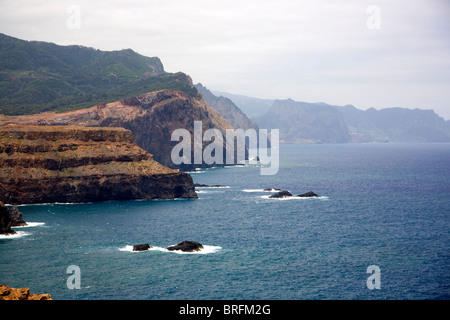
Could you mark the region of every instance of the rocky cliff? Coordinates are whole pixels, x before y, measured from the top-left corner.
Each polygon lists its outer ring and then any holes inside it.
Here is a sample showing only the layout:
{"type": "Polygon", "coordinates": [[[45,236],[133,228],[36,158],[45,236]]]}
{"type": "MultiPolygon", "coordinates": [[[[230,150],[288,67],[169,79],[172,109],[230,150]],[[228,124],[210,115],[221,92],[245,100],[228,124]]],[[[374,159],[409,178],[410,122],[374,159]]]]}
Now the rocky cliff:
{"type": "Polygon", "coordinates": [[[134,143],[132,132],[123,128],[117,128],[65,126],[43,126],[8,125],[0,127],[0,201],[11,204],[66,202],[86,202],[107,200],[197,198],[191,176],[166,167],[154,160],[152,155],[142,149],[134,143]]]}
{"type": "Polygon", "coordinates": [[[183,128],[188,130],[193,138],[194,121],[202,121],[203,132],[208,129],[219,129],[222,133],[227,129],[234,129],[232,125],[226,120],[201,97],[196,98],[180,91],[160,90],[132,97],[111,103],[97,105],[91,108],[59,113],[43,113],[34,115],[16,116],[8,116],[0,115],[0,126],[8,124],[49,125],[72,125],[96,127],[121,127],[131,130],[135,138],[135,142],[142,148],[154,155],[155,160],[168,167],[188,170],[198,166],[190,165],[175,165],[171,159],[171,151],[178,141],[171,141],[171,134],[176,129],[183,128]]]}
{"type": "Polygon", "coordinates": [[[195,85],[195,87],[202,95],[208,104],[214,108],[223,117],[231,124],[232,124],[234,128],[246,130],[251,128],[252,129],[258,129],[258,125],[252,120],[248,118],[246,114],[237,107],[232,100],[223,96],[216,96],[209,90],[200,83],[195,85]]]}

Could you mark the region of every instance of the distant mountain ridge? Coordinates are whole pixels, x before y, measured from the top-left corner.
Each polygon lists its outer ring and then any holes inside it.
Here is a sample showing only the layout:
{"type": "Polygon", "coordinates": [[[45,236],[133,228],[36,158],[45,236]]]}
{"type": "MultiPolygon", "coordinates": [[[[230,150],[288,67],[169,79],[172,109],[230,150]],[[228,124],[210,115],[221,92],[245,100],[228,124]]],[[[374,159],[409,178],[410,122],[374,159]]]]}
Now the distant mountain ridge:
{"type": "Polygon", "coordinates": [[[450,142],[450,120],[446,121],[432,110],[397,108],[388,108],[377,110],[373,108],[366,110],[361,110],[351,105],[341,106],[331,105],[322,102],[316,103],[299,102],[291,99],[283,100],[272,100],[255,98],[232,94],[220,91],[220,94],[231,99],[244,113],[257,115],[249,118],[254,119],[260,128],[280,128],[280,139],[286,142],[339,143],[352,142],[356,143],[363,142],[450,142]]]}
{"type": "Polygon", "coordinates": [[[352,141],[341,112],[334,108],[326,106],[297,102],[291,99],[285,100],[276,100],[266,114],[255,119],[261,128],[274,129],[278,128],[280,131],[280,141],[290,143],[346,143],[352,141]]]}
{"type": "Polygon", "coordinates": [[[335,107],[342,112],[352,137],[352,142],[450,142],[450,121],[446,121],[432,110],[397,108],[389,108],[377,110],[373,108],[363,111],[358,109],[353,106],[335,107]]]}

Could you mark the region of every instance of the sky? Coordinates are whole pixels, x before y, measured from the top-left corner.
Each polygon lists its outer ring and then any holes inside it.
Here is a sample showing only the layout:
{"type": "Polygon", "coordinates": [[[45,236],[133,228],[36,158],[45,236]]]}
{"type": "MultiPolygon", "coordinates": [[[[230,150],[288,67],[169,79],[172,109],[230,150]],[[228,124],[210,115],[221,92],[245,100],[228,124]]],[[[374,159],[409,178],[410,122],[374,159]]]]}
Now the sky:
{"type": "Polygon", "coordinates": [[[290,0],[107,0],[38,0],[0,0],[0,32],[20,39],[52,42],[61,45],[81,45],[103,50],[118,50],[130,48],[143,55],[160,58],[167,72],[183,72],[191,76],[194,83],[201,83],[212,91],[220,91],[267,99],[291,99],[308,102],[323,102],[335,105],[351,104],[360,109],[394,107],[432,109],[445,119],[450,121],[450,0],[312,0],[308,1],[290,0]]]}

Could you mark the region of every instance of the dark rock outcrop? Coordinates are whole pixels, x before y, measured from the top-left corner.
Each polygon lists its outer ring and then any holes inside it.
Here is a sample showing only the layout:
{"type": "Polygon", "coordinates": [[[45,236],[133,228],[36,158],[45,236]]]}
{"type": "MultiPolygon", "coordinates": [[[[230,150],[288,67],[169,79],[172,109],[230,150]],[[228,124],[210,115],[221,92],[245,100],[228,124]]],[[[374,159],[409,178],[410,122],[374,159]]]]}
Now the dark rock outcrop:
{"type": "Polygon", "coordinates": [[[148,244],[136,244],[138,245],[133,245],[133,251],[145,251],[151,249],[149,248],[153,248],[148,244]]]}
{"type": "Polygon", "coordinates": [[[30,288],[12,288],[8,286],[1,284],[0,285],[0,300],[52,300],[50,294],[38,294],[30,293],[30,288]]]}
{"type": "Polygon", "coordinates": [[[134,143],[132,132],[123,128],[108,128],[98,127],[94,128],[74,126],[31,126],[7,125],[0,128],[0,201],[11,204],[67,202],[89,202],[111,200],[154,199],[197,198],[191,176],[164,166],[154,160],[152,155],[142,149],[134,143]]]}
{"type": "Polygon", "coordinates": [[[292,197],[292,195],[289,191],[283,190],[281,191],[280,191],[270,196],[270,198],[283,198],[292,197]]]}
{"type": "Polygon", "coordinates": [[[298,195],[298,197],[319,197],[319,195],[318,195],[312,191],[309,191],[309,192],[298,195]]]}
{"type": "Polygon", "coordinates": [[[25,226],[28,224],[23,220],[22,213],[19,211],[17,206],[13,206],[13,207],[9,209],[9,211],[11,219],[11,225],[12,227],[25,226]]]}
{"type": "Polygon", "coordinates": [[[10,210],[0,201],[0,234],[7,234],[5,235],[11,234],[15,234],[16,232],[15,231],[11,229],[11,225],[12,221],[10,214],[10,210]]]}
{"type": "Polygon", "coordinates": [[[199,243],[194,241],[184,241],[174,246],[168,247],[167,250],[172,251],[179,250],[185,252],[194,252],[199,251],[204,248],[202,247],[204,246],[199,243]]]}

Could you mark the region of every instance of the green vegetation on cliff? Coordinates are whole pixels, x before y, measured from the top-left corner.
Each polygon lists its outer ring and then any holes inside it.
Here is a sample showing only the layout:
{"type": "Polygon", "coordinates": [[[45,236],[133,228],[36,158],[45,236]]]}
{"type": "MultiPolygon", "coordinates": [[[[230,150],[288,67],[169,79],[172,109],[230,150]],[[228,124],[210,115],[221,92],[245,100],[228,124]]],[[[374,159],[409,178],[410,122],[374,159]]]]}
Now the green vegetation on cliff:
{"type": "Polygon", "coordinates": [[[145,57],[129,49],[117,51],[101,51],[96,49],[79,46],[61,46],[51,43],[32,41],[26,41],[0,34],[0,113],[10,115],[33,114],[48,111],[66,111],[90,107],[96,104],[115,101],[142,93],[164,89],[182,91],[197,98],[198,92],[193,86],[190,78],[184,73],[166,73],[161,62],[158,57],[145,57]]]}

